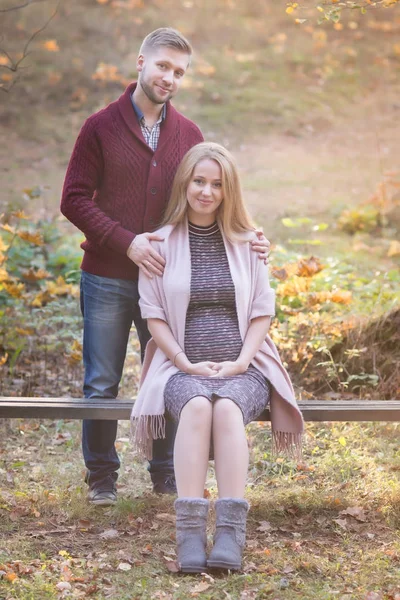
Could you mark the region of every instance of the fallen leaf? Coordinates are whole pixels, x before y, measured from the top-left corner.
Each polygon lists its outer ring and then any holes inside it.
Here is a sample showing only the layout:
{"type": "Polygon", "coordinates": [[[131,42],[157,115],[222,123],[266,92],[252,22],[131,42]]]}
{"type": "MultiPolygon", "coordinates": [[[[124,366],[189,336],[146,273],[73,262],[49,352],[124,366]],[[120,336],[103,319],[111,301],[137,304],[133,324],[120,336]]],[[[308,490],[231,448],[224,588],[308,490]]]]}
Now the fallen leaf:
{"type": "Polygon", "coordinates": [[[72,587],[70,583],[66,581],[62,581],[56,584],[56,588],[60,591],[68,591],[72,589],[72,587]]]}
{"type": "Polygon", "coordinates": [[[296,571],[295,567],[292,566],[294,565],[286,565],[283,569],[283,573],[288,574],[292,573],[296,571]]]}
{"type": "Polygon", "coordinates": [[[166,567],[168,570],[169,571],[173,573],[176,573],[180,571],[179,567],[176,561],[170,560],[171,561],[166,561],[166,567]]]}
{"type": "Polygon", "coordinates": [[[332,302],[342,304],[347,304],[351,303],[352,299],[352,292],[350,291],[338,289],[333,292],[332,291],[331,300],[332,302]]]}
{"type": "Polygon", "coordinates": [[[199,594],[200,593],[204,592],[211,587],[210,583],[205,582],[207,581],[202,581],[191,589],[190,591],[191,595],[199,594]]]}
{"type": "Polygon", "coordinates": [[[281,281],[285,281],[288,277],[288,273],[285,268],[283,268],[271,267],[270,272],[272,276],[281,281]]]}
{"type": "Polygon", "coordinates": [[[155,515],[155,518],[158,520],[168,522],[175,524],[175,516],[171,514],[167,513],[159,513],[155,515]]]}
{"type": "Polygon", "coordinates": [[[80,527],[85,528],[89,528],[91,525],[92,524],[90,520],[89,519],[85,519],[81,518],[83,519],[79,519],[78,523],[80,527]]]}
{"type": "Polygon", "coordinates": [[[143,555],[150,555],[152,553],[153,549],[151,544],[148,544],[139,552],[143,555]]]}
{"type": "Polygon", "coordinates": [[[364,522],[367,520],[363,509],[364,508],[355,506],[356,507],[350,507],[340,512],[341,515],[349,515],[353,517],[359,521],[364,522]]]}
{"type": "Polygon", "coordinates": [[[346,519],[334,519],[333,521],[340,527],[344,530],[347,530],[347,523],[346,519]]]}
{"type": "Polygon", "coordinates": [[[255,572],[253,571],[258,571],[258,569],[257,565],[253,562],[246,562],[244,566],[243,571],[246,573],[255,572]]]}
{"type": "Polygon", "coordinates": [[[118,566],[118,570],[124,571],[128,571],[132,568],[130,564],[125,562],[121,562],[118,566]]]}
{"type": "Polygon", "coordinates": [[[304,277],[311,277],[319,272],[324,268],[320,261],[317,257],[312,256],[307,259],[299,259],[298,264],[297,276],[304,277]]]}
{"type": "Polygon", "coordinates": [[[260,525],[256,530],[262,532],[267,532],[272,530],[273,529],[269,521],[262,521],[261,520],[260,525]]]}
{"type": "Polygon", "coordinates": [[[108,529],[101,533],[99,537],[103,539],[113,539],[119,537],[119,533],[117,530],[113,529],[108,529]]]}

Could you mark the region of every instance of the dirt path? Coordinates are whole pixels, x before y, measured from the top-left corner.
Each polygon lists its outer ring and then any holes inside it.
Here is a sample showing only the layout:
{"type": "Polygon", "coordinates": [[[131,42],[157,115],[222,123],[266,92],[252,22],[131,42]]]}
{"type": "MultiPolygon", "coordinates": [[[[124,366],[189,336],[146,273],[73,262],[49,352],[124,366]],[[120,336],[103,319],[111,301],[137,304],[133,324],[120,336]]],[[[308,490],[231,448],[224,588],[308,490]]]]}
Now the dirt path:
{"type": "Polygon", "coordinates": [[[237,154],[238,160],[243,176],[243,186],[253,215],[264,224],[286,215],[317,215],[324,219],[328,214],[335,216],[342,209],[368,200],[385,172],[399,169],[400,141],[394,125],[400,116],[400,105],[379,95],[362,106],[346,119],[341,119],[337,125],[329,126],[325,123],[304,124],[301,137],[287,134],[267,136],[255,144],[243,146],[237,154]]]}

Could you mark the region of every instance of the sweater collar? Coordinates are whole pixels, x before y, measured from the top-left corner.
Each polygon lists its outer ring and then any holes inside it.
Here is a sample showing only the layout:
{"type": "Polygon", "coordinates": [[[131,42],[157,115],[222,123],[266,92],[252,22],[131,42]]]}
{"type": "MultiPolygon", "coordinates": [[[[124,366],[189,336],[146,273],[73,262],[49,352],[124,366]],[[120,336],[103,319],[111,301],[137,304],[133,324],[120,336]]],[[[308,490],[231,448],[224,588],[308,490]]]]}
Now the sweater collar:
{"type": "MultiPolygon", "coordinates": [[[[126,89],[117,101],[118,108],[127,126],[132,132],[143,144],[149,152],[152,152],[151,148],[145,142],[138,119],[132,105],[131,97],[137,85],[137,82],[132,82],[126,89]]],[[[156,153],[160,151],[176,130],[177,124],[177,116],[178,114],[169,101],[164,105],[166,113],[160,127],[160,136],[156,153]]]]}

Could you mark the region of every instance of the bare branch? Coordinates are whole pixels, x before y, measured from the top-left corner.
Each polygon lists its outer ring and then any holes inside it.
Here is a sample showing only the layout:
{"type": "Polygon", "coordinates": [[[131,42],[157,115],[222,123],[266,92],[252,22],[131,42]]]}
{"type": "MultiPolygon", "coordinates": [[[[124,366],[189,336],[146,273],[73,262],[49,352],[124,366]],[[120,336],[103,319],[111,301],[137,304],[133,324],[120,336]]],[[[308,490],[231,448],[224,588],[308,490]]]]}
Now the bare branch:
{"type": "MultiPolygon", "coordinates": [[[[18,61],[14,61],[6,50],[0,47],[0,52],[7,57],[10,62],[10,65],[0,65],[2,67],[6,69],[15,73],[20,70],[24,68],[21,64],[27,57],[32,52],[28,52],[29,47],[33,40],[48,27],[49,23],[53,20],[57,13],[61,4],[62,0],[58,0],[57,6],[52,14],[42,27],[33,33],[28,40],[25,45],[21,57],[18,61]]],[[[19,75],[12,80],[9,86],[5,88],[4,84],[0,84],[0,90],[4,92],[8,93],[19,79],[19,75]]],[[[33,0],[24,5],[19,6],[18,8],[22,8],[27,5],[36,2],[40,2],[44,0],[33,0]]]]}
{"type": "Polygon", "coordinates": [[[29,0],[23,4],[16,6],[3,9],[0,9],[0,13],[4,13],[21,9],[26,7],[32,4],[42,2],[47,0],[29,0]]]}
{"type": "Polygon", "coordinates": [[[25,45],[22,57],[15,64],[16,69],[18,69],[18,67],[22,62],[30,53],[28,49],[33,40],[41,33],[46,29],[49,24],[53,19],[56,15],[60,6],[62,0],[59,0],[56,7],[54,12],[53,13],[47,21],[40,29],[33,33],[25,45]]]}

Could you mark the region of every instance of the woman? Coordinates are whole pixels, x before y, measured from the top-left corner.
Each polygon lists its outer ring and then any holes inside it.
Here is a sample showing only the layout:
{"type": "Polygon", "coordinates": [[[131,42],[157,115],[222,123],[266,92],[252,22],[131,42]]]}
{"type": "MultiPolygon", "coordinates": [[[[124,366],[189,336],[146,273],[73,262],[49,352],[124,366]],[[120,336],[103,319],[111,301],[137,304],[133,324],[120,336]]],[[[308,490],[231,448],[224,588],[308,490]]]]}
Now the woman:
{"type": "Polygon", "coordinates": [[[251,249],[251,241],[255,238],[254,227],[243,203],[237,169],[232,156],[224,147],[214,143],[201,143],[188,151],[177,170],[162,228],[157,231],[164,241],[155,243],[156,250],[166,259],[165,275],[151,279],[141,275],[139,283],[141,313],[147,322],[152,339],[147,346],[140,391],[132,413],[136,444],[149,459],[152,440],[164,436],[166,415],[179,422],[174,449],[174,464],[178,493],[176,502],[178,561],[183,572],[202,572],[207,567],[240,570],[244,543],[248,505],[244,498],[248,461],[248,449],[244,425],[257,418],[270,402],[275,446],[279,449],[299,449],[303,420],[294,398],[292,386],[273,343],[267,335],[274,310],[274,293],[269,284],[267,267],[251,249]],[[213,548],[207,562],[206,551],[206,523],[209,503],[203,496],[211,442],[212,441],[219,498],[216,502],[216,532],[213,548]]]}

